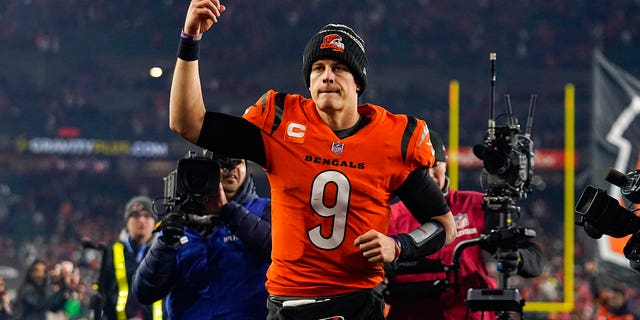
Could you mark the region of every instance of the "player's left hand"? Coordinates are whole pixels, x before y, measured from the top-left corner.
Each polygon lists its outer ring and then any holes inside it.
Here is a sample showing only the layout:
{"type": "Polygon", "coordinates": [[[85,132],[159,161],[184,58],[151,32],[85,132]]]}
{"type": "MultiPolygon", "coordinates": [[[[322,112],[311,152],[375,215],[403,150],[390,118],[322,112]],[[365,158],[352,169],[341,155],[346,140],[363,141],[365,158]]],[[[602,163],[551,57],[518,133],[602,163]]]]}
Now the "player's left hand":
{"type": "Polygon", "coordinates": [[[373,263],[392,262],[395,257],[395,240],[375,230],[369,230],[369,231],[361,235],[355,239],[354,244],[359,248],[363,255],[369,262],[373,263]]]}

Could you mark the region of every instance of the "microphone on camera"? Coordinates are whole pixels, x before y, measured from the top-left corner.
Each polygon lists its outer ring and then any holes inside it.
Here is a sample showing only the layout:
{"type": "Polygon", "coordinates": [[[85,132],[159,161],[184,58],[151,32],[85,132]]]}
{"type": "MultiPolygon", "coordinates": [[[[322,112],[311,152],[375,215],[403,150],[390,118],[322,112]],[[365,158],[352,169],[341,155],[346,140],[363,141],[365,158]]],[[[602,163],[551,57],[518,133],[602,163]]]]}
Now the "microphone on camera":
{"type": "Polygon", "coordinates": [[[630,201],[636,204],[640,204],[640,169],[637,169],[631,172],[625,174],[612,168],[608,168],[605,180],[616,186],[620,187],[620,191],[622,195],[630,201]]]}
{"type": "Polygon", "coordinates": [[[607,169],[607,174],[606,172],[605,180],[610,183],[621,188],[623,188],[629,179],[625,174],[611,167],[607,169]]]}

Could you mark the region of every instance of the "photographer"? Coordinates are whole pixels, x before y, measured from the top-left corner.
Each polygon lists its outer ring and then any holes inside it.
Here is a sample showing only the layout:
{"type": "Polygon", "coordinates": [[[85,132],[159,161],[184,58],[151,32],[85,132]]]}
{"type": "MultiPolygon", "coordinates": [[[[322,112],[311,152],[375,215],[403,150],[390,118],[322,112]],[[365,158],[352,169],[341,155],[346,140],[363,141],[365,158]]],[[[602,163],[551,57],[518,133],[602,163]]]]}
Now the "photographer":
{"type": "Polygon", "coordinates": [[[130,199],[125,206],[124,217],[126,227],[120,235],[120,239],[106,248],[102,261],[98,283],[98,290],[102,298],[102,317],[97,318],[112,320],[129,319],[157,320],[162,318],[162,306],[160,300],[152,306],[142,305],[129,290],[135,272],[143,258],[147,253],[153,238],[153,230],[155,219],[152,213],[153,201],[145,196],[137,196],[130,199]]]}
{"type": "Polygon", "coordinates": [[[47,318],[47,313],[51,311],[56,312],[62,309],[67,300],[66,295],[68,291],[68,286],[64,284],[60,287],[55,288],[51,282],[51,278],[48,272],[48,266],[44,260],[40,259],[35,259],[29,266],[23,282],[19,287],[15,303],[17,313],[15,319],[30,320],[41,320],[47,318]]]}
{"type": "Polygon", "coordinates": [[[0,275],[0,320],[14,320],[14,315],[11,297],[6,287],[4,278],[0,275]]]}
{"type": "Polygon", "coordinates": [[[217,198],[206,203],[207,212],[200,215],[171,211],[161,223],[162,235],[153,243],[150,253],[146,256],[136,274],[133,285],[133,293],[145,304],[167,296],[167,310],[171,319],[265,319],[267,314],[265,303],[267,293],[264,285],[271,252],[271,226],[270,199],[257,196],[252,176],[247,175],[247,165],[244,159],[222,158],[220,162],[220,187],[217,198]]]}
{"type": "MultiPolygon", "coordinates": [[[[496,281],[489,276],[480,246],[473,246],[465,249],[462,254],[461,263],[458,270],[459,288],[438,288],[434,281],[446,279],[445,272],[422,273],[397,275],[387,274],[389,280],[387,303],[391,305],[387,319],[391,320],[406,319],[424,319],[425,310],[429,311],[430,319],[482,319],[482,312],[470,312],[468,318],[465,301],[467,290],[471,288],[496,288],[496,281]],[[416,285],[421,287],[422,295],[416,291],[416,285]],[[406,294],[409,289],[412,294],[406,294]]],[[[482,207],[484,194],[473,191],[457,191],[449,188],[449,181],[446,175],[446,157],[444,145],[439,135],[432,130],[431,139],[435,152],[436,164],[428,171],[442,190],[455,218],[458,236],[453,243],[436,253],[425,258],[440,261],[446,265],[451,265],[454,248],[463,240],[477,238],[482,234],[491,230],[491,226],[497,226],[497,218],[485,214],[482,207]]],[[[501,251],[496,258],[502,271],[526,277],[534,277],[539,275],[543,268],[543,260],[539,247],[530,241],[526,241],[523,246],[514,251],[501,251]]],[[[389,233],[395,234],[409,231],[420,225],[412,216],[401,201],[391,205],[391,219],[389,233]]],[[[484,248],[492,253],[496,255],[496,248],[484,248]]],[[[387,270],[393,273],[394,265],[387,265],[387,270]]]]}

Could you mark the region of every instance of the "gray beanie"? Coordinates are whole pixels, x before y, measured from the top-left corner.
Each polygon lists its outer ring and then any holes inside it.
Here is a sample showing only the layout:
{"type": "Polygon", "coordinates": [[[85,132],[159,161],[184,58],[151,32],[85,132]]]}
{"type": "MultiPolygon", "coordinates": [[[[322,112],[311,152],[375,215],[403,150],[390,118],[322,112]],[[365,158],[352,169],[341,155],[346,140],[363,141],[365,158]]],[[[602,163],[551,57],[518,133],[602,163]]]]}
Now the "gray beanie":
{"type": "Polygon", "coordinates": [[[155,219],[155,215],[152,209],[153,205],[153,201],[149,197],[145,196],[135,196],[128,201],[125,207],[124,215],[124,219],[126,222],[133,213],[145,210],[152,214],[155,219]]]}
{"type": "Polygon", "coordinates": [[[349,68],[354,77],[356,82],[360,87],[359,96],[363,93],[367,85],[367,75],[366,71],[367,65],[367,58],[365,53],[364,42],[350,27],[340,24],[328,24],[312,37],[308,42],[303,53],[303,75],[308,89],[310,82],[311,67],[314,62],[321,59],[337,59],[344,62],[349,68]]]}

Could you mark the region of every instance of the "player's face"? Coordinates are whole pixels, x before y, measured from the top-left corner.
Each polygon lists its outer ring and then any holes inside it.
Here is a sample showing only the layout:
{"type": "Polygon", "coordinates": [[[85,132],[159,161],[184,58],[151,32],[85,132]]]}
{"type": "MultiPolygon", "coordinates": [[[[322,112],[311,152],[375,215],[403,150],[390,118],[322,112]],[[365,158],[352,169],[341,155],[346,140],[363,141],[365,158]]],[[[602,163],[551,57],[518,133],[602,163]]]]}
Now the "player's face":
{"type": "Polygon", "coordinates": [[[316,61],[312,64],[310,76],[310,85],[309,89],[312,97],[319,109],[325,111],[333,111],[342,110],[349,107],[357,107],[357,100],[359,87],[356,83],[353,75],[347,65],[338,60],[326,59],[316,61]]]}
{"type": "Polygon", "coordinates": [[[245,160],[241,160],[230,167],[221,169],[221,181],[224,193],[229,200],[233,199],[242,185],[245,179],[246,175],[246,164],[245,160]]]}

